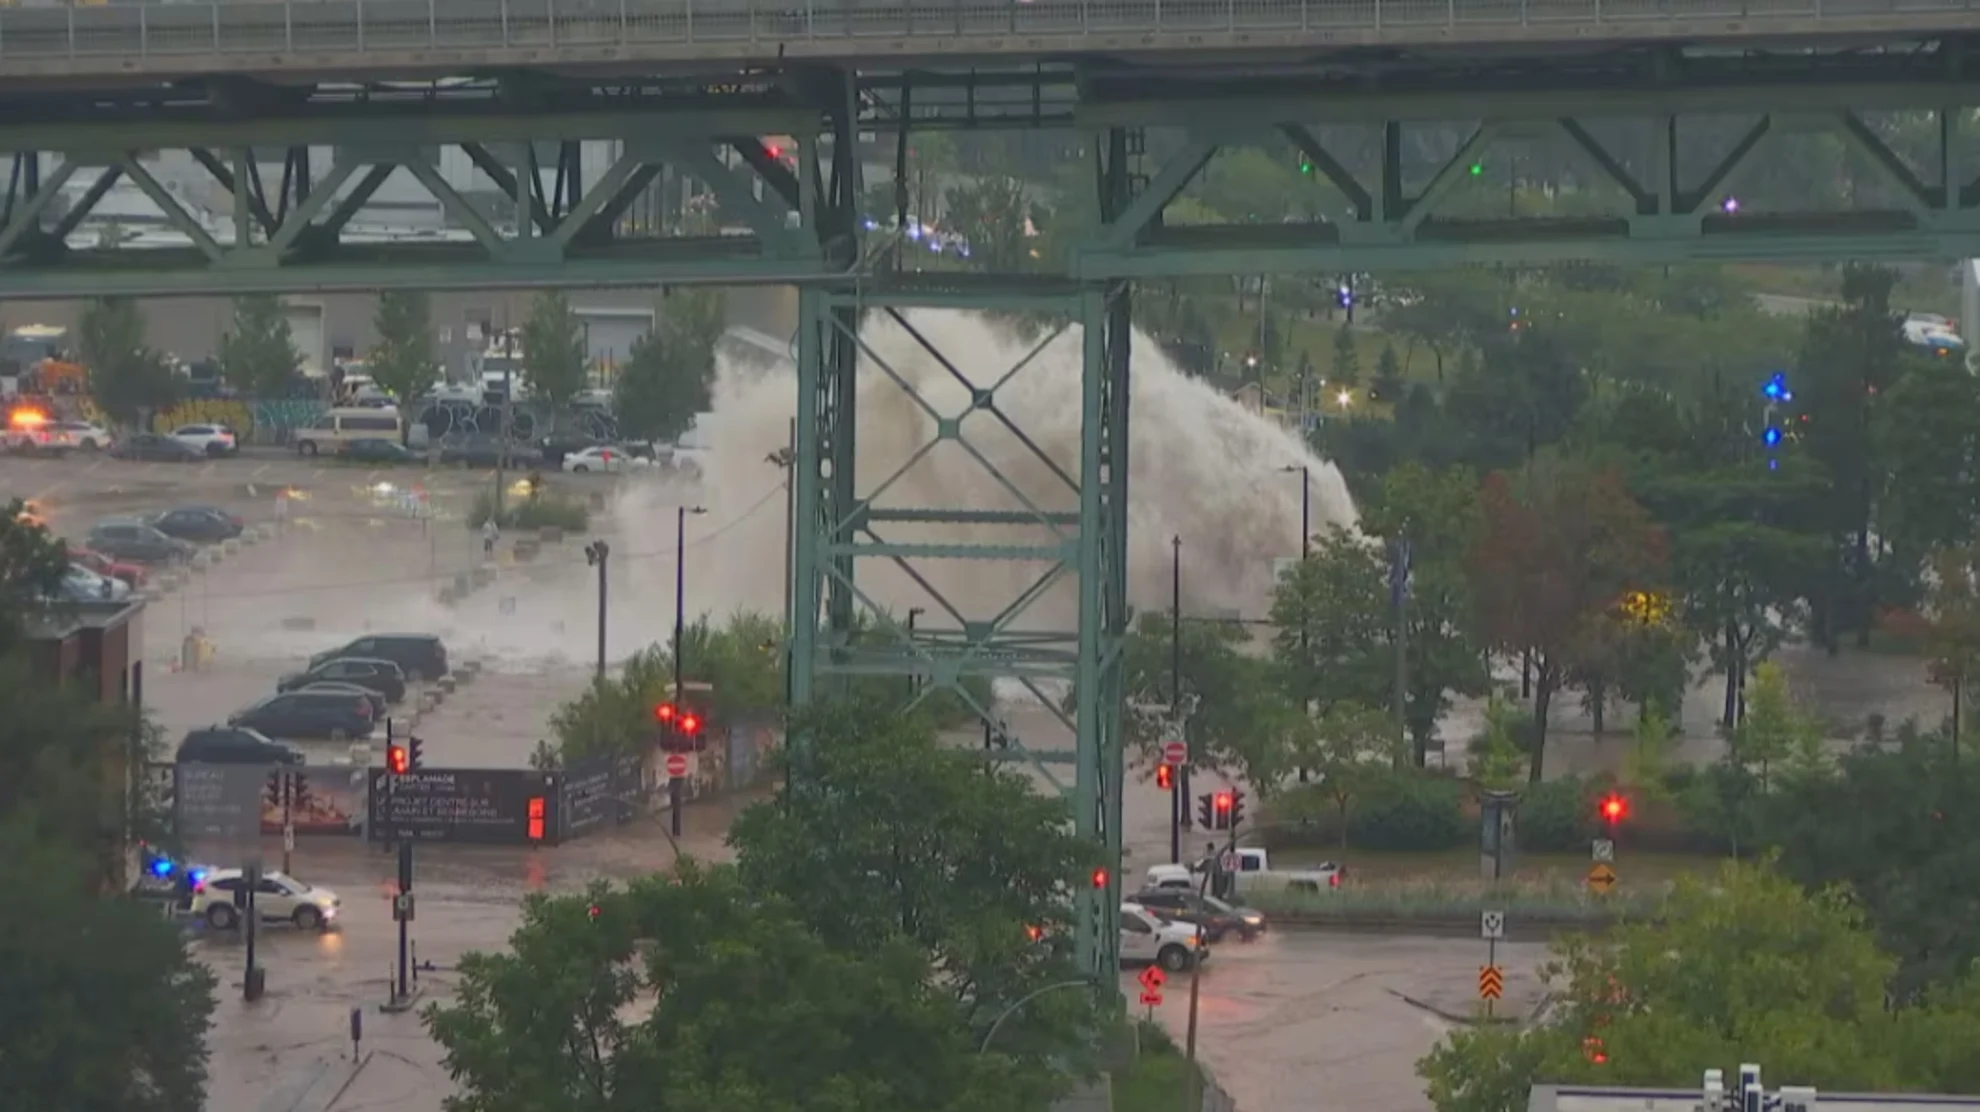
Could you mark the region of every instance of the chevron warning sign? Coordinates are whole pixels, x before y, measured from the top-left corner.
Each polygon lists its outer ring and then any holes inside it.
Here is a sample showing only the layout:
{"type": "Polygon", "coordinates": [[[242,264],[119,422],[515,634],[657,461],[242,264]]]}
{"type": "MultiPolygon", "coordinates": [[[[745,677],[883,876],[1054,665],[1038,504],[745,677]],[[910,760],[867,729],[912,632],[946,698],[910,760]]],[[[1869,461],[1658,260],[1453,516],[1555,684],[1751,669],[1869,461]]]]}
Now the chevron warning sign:
{"type": "Polygon", "coordinates": [[[1481,967],[1479,978],[1479,994],[1482,999],[1489,1000],[1501,999],[1503,992],[1503,974],[1499,967],[1489,964],[1481,967]]]}

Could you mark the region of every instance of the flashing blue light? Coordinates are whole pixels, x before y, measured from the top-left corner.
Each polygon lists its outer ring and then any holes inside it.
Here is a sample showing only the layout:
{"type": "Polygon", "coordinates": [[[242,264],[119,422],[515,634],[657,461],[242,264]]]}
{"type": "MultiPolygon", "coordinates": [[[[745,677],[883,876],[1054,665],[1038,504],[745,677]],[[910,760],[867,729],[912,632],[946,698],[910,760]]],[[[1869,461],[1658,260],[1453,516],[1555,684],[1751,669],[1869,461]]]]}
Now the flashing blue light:
{"type": "Polygon", "coordinates": [[[920,240],[922,233],[922,229],[918,223],[909,224],[905,231],[906,237],[911,240],[920,240]]]}
{"type": "Polygon", "coordinates": [[[1771,401],[1782,402],[1792,402],[1793,396],[1787,385],[1784,372],[1775,372],[1763,386],[1763,395],[1771,401]]]}
{"type": "Polygon", "coordinates": [[[871,218],[865,218],[862,223],[865,230],[870,231],[876,231],[879,227],[879,223],[875,220],[871,218]]]}
{"type": "Polygon", "coordinates": [[[159,878],[169,877],[174,870],[174,864],[167,858],[159,857],[152,860],[149,866],[150,873],[159,878]]]}
{"type": "Polygon", "coordinates": [[[1778,447],[1782,439],[1782,431],[1776,427],[1768,427],[1763,434],[1763,443],[1770,448],[1778,447]]]}
{"type": "Polygon", "coordinates": [[[1770,458],[1768,462],[1769,471],[1777,471],[1779,468],[1779,459],[1770,458]]]}
{"type": "Polygon", "coordinates": [[[195,885],[203,882],[207,874],[207,870],[195,868],[189,872],[189,878],[195,885]]]}
{"type": "Polygon", "coordinates": [[[1353,304],[1353,292],[1351,286],[1343,285],[1337,289],[1337,298],[1338,304],[1344,307],[1353,304]]]}

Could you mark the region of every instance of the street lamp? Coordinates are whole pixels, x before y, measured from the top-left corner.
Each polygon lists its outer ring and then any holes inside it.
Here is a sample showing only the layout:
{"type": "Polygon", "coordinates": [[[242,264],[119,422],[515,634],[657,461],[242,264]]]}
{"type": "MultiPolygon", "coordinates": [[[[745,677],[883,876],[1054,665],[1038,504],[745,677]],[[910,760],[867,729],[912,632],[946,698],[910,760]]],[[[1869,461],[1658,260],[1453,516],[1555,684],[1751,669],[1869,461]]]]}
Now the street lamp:
{"type": "Polygon", "coordinates": [[[597,613],[597,644],[596,679],[602,685],[606,675],[607,635],[607,559],[610,549],[606,540],[595,540],[583,548],[588,565],[595,567],[598,574],[597,613]]]}
{"type": "MultiPolygon", "coordinates": [[[[913,649],[917,618],[927,611],[922,607],[916,606],[910,608],[907,613],[906,626],[907,637],[911,652],[913,649]]],[[[911,697],[919,690],[919,678],[918,673],[908,675],[908,683],[909,693],[911,697]]]]}
{"type": "MultiPolygon", "coordinates": [[[[677,526],[675,611],[673,635],[673,701],[678,704],[684,703],[683,669],[684,649],[685,578],[685,519],[690,514],[701,515],[707,512],[704,507],[677,506],[677,526]]],[[[671,777],[669,781],[671,825],[673,835],[678,838],[682,832],[683,789],[682,778],[671,777]]]]}
{"type": "Polygon", "coordinates": [[[1337,403],[1343,410],[1347,409],[1351,405],[1353,398],[1351,391],[1347,389],[1341,389],[1336,396],[1337,403]]]}
{"type": "Polygon", "coordinates": [[[1308,465],[1287,465],[1281,468],[1282,473],[1298,473],[1301,478],[1301,523],[1300,528],[1301,556],[1304,560],[1310,552],[1310,473],[1308,465]]]}

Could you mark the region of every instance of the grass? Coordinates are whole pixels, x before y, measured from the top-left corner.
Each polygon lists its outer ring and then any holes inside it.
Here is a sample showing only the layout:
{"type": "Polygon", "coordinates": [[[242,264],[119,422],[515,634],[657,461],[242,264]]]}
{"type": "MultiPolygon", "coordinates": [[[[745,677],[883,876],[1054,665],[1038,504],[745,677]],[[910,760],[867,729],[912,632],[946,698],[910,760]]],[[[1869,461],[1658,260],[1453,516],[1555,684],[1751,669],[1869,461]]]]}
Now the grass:
{"type": "Polygon", "coordinates": [[[1113,1112],[1172,1112],[1182,1103],[1182,1089],[1187,1071],[1192,1069],[1159,1025],[1140,1024],[1140,1051],[1127,1066],[1111,1071],[1113,1112]]]}
{"type": "Polygon", "coordinates": [[[1240,885],[1240,901],[1274,915],[1345,924],[1409,922],[1470,924],[1486,909],[1503,910],[1515,923],[1592,924],[1653,915],[1669,891],[1669,882],[1644,881],[1623,885],[1606,896],[1594,895],[1578,877],[1499,882],[1434,876],[1367,882],[1350,873],[1349,882],[1339,890],[1319,894],[1263,891],[1247,894],[1240,885]]]}
{"type": "MultiPolygon", "coordinates": [[[[1350,849],[1345,852],[1295,847],[1272,850],[1273,865],[1278,868],[1296,868],[1324,861],[1345,863],[1356,885],[1428,879],[1465,880],[1480,878],[1479,853],[1473,846],[1434,852],[1387,852],[1350,849]]],[[[1709,854],[1629,853],[1625,844],[1615,866],[1625,886],[1635,883],[1666,885],[1683,875],[1710,875],[1718,871],[1722,860],[1709,854]]],[[[1519,853],[1513,882],[1549,885],[1564,881],[1581,883],[1593,863],[1587,853],[1519,853]]]]}

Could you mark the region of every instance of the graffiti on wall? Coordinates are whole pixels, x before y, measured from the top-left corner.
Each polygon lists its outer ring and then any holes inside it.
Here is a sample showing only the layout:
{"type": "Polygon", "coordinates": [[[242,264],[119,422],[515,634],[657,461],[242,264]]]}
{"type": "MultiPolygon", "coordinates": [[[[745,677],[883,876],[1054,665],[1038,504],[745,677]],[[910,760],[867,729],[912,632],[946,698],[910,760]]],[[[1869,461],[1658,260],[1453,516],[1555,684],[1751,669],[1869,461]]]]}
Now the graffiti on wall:
{"type": "MultiPolygon", "coordinates": [[[[280,444],[287,442],[295,430],[307,426],[322,416],[329,408],[326,403],[313,399],[275,399],[263,401],[249,399],[214,398],[188,400],[153,416],[150,426],[153,431],[163,433],[190,424],[223,424],[233,429],[243,443],[280,444]]],[[[93,402],[85,401],[82,407],[86,418],[98,422],[104,418],[93,402]]]]}

